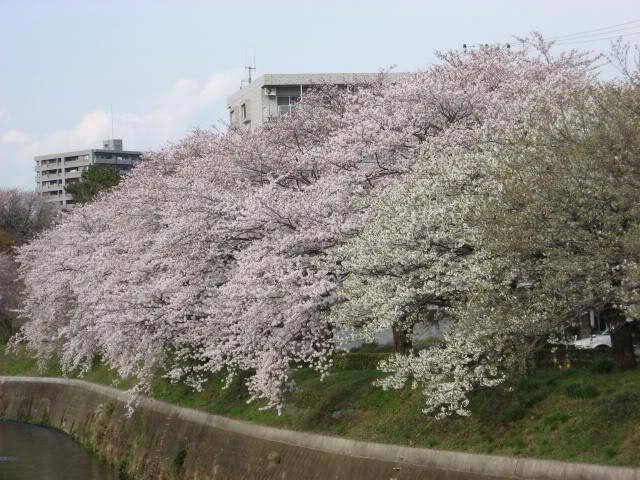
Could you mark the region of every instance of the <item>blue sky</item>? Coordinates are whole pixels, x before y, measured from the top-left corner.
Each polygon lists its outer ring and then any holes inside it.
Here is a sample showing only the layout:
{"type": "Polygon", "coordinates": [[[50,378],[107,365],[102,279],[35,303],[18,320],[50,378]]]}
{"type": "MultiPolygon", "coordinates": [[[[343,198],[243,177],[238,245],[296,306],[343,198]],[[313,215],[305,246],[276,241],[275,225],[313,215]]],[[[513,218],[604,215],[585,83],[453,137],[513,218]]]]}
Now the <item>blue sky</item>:
{"type": "MultiPolygon", "coordinates": [[[[433,50],[459,48],[462,44],[505,42],[534,30],[551,37],[606,27],[640,19],[637,0],[521,1],[416,1],[406,0],[380,1],[304,1],[194,1],[0,0],[0,187],[34,188],[33,155],[98,146],[101,139],[110,137],[112,106],[116,137],[123,138],[127,149],[152,149],[182,137],[195,127],[208,127],[226,117],[225,98],[239,87],[244,59],[255,50],[257,73],[298,72],[355,72],[374,71],[394,65],[400,71],[424,68],[434,60],[433,50]]],[[[562,46],[606,52],[610,41],[592,35],[574,38],[593,41],[562,46]]],[[[630,40],[640,40],[640,23],[620,27],[630,40]]]]}

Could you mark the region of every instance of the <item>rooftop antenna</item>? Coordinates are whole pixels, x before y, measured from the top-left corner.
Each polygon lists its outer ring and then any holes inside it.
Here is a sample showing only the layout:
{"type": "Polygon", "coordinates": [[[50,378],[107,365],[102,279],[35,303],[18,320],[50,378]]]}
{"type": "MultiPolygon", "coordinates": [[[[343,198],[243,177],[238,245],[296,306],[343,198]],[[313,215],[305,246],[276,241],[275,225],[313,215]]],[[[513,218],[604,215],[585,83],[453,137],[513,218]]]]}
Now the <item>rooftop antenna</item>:
{"type": "Polygon", "coordinates": [[[256,67],[249,65],[245,66],[245,68],[247,71],[247,83],[249,83],[249,85],[252,81],[252,71],[256,70],[256,67]]]}
{"type": "Polygon", "coordinates": [[[255,61],[255,48],[253,51],[253,60],[251,63],[249,60],[249,52],[245,49],[244,56],[244,68],[247,73],[247,77],[241,81],[241,89],[245,83],[249,85],[252,81],[252,72],[256,70],[255,61]]]}
{"type": "Polygon", "coordinates": [[[510,50],[511,46],[510,43],[503,43],[487,44],[489,43],[481,44],[470,44],[464,43],[462,47],[464,51],[471,50],[476,50],[487,49],[490,47],[494,47],[500,49],[506,48],[504,49],[510,50]]]}
{"type": "Polygon", "coordinates": [[[111,119],[111,139],[114,139],[114,124],[113,107],[111,103],[110,107],[111,119]]]}
{"type": "Polygon", "coordinates": [[[245,65],[245,69],[247,72],[247,78],[246,80],[249,85],[252,81],[252,71],[254,71],[256,70],[255,63],[255,57],[254,60],[253,64],[251,64],[245,65]]]}

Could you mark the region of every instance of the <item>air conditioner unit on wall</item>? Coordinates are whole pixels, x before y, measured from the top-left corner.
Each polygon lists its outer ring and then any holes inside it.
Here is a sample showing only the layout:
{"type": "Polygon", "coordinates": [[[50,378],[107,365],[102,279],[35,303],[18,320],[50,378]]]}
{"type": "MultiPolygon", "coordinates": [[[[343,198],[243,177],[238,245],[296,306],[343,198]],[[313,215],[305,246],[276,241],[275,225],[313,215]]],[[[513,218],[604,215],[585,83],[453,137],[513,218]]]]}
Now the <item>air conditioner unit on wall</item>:
{"type": "Polygon", "coordinates": [[[267,96],[276,96],[276,87],[264,87],[264,94],[267,96]]]}

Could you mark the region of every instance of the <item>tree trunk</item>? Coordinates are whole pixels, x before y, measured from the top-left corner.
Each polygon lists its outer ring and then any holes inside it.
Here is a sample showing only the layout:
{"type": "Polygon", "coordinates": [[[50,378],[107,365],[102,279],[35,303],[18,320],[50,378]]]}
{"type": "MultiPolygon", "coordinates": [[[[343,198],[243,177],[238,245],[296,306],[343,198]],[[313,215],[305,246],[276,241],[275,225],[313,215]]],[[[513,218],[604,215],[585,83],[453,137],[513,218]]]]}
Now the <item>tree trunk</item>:
{"type": "Polygon", "coordinates": [[[6,316],[6,317],[2,315],[2,312],[0,312],[0,343],[4,343],[8,341],[14,332],[12,330],[12,323],[10,317],[6,316]]]}
{"type": "Polygon", "coordinates": [[[611,335],[613,359],[614,364],[617,368],[624,369],[634,368],[636,364],[632,338],[632,327],[628,322],[623,322],[611,330],[611,335]]]}
{"type": "Polygon", "coordinates": [[[408,355],[412,348],[412,344],[409,333],[410,333],[406,327],[402,325],[397,323],[393,323],[392,328],[393,339],[395,352],[404,355],[408,355]]]}

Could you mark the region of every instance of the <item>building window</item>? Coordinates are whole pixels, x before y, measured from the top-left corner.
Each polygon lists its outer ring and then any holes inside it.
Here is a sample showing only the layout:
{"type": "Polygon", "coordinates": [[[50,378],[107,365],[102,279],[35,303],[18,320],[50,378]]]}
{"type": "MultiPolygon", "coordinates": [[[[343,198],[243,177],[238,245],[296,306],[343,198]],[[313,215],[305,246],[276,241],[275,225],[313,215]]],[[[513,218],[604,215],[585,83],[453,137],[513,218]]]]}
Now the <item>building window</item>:
{"type": "Polygon", "coordinates": [[[300,96],[277,96],[277,101],[278,115],[285,115],[291,113],[296,107],[300,99],[300,96]]]}
{"type": "Polygon", "coordinates": [[[241,116],[242,120],[246,120],[247,118],[246,104],[242,104],[241,107],[241,116]]]}

